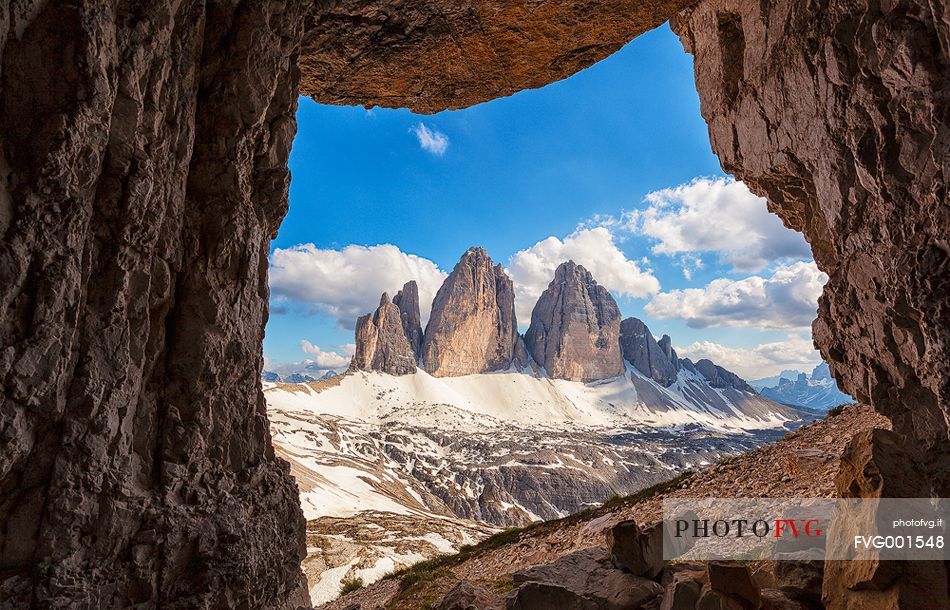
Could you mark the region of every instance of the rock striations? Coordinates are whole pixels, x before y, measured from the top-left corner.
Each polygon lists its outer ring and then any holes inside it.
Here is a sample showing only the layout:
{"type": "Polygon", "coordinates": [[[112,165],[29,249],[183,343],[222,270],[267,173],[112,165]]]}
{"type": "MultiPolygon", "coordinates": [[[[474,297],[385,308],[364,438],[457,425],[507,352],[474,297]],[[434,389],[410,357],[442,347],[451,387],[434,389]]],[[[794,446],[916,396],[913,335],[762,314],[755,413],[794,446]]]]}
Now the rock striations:
{"type": "Polygon", "coordinates": [[[436,377],[472,374],[506,369],[522,358],[515,314],[513,283],[500,265],[495,266],[484,249],[473,247],[466,252],[437,292],[425,332],[422,349],[422,363],[425,370],[436,377]]]}
{"type": "Polygon", "coordinates": [[[551,377],[584,382],[619,376],[623,371],[619,339],[620,333],[620,311],[608,290],[595,282],[588,270],[568,260],[556,269],[554,279],[541,296],[532,313],[531,324],[525,336],[525,344],[532,357],[551,377]]]}
{"type": "Polygon", "coordinates": [[[531,324],[524,338],[519,335],[515,316],[513,283],[500,266],[494,264],[483,248],[469,248],[439,290],[424,334],[421,327],[417,282],[408,281],[391,301],[385,292],[376,311],[357,319],[355,337],[356,349],[351,365],[352,370],[376,371],[394,375],[414,374],[419,366],[435,377],[450,377],[527,367],[532,359],[549,378],[588,382],[614,378],[624,373],[624,360],[649,379],[667,388],[677,382],[681,369],[705,379],[710,387],[757,394],[755,390],[735,374],[705,359],[695,362],[678,357],[667,334],[657,341],[643,321],[632,317],[622,320],[615,300],[605,288],[597,284],[588,270],[568,260],[557,267],[552,281],[533,308],[531,324]]]}
{"type": "Polygon", "coordinates": [[[361,316],[356,323],[355,339],[356,349],[350,366],[355,369],[379,371],[395,375],[410,374],[416,371],[416,356],[404,330],[402,313],[399,307],[390,301],[388,294],[384,293],[375,314],[361,316]]]}
{"type": "Polygon", "coordinates": [[[680,366],[676,352],[672,350],[670,336],[664,335],[658,344],[643,321],[632,317],[622,320],[620,328],[620,340],[622,355],[627,361],[644,374],[665,387],[669,387],[675,382],[680,366]]]}
{"type": "Polygon", "coordinates": [[[406,283],[393,299],[393,303],[399,308],[403,330],[416,359],[420,356],[423,338],[423,331],[421,323],[419,295],[417,283],[413,280],[406,283]]]}

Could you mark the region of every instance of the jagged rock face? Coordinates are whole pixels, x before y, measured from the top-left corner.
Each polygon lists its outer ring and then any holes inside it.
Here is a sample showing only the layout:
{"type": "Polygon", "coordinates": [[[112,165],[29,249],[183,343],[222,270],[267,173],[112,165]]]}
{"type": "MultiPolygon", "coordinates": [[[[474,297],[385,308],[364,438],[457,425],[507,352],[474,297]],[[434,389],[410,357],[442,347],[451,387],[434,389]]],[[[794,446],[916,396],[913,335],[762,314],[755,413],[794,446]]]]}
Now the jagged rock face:
{"type": "Polygon", "coordinates": [[[456,376],[508,369],[516,359],[519,339],[515,314],[513,284],[500,265],[495,266],[485,250],[481,248],[471,248],[466,252],[437,292],[423,340],[422,357],[425,370],[435,376],[456,376]]]}
{"type": "MultiPolygon", "coordinates": [[[[943,562],[925,561],[893,561],[868,560],[864,561],[825,561],[821,600],[830,610],[849,610],[863,608],[900,609],[920,606],[922,600],[932,600],[932,607],[944,609],[950,607],[946,593],[948,585],[948,571],[943,562]]],[[[872,429],[853,436],[841,455],[841,466],[835,478],[836,495],[845,498],[912,498],[927,497],[932,484],[929,472],[913,453],[915,448],[894,432],[884,429],[872,429]]],[[[829,540],[829,545],[837,545],[836,555],[842,555],[857,534],[874,530],[875,514],[865,510],[856,512],[843,522],[839,521],[833,526],[842,530],[829,540]]]]}
{"type": "Polygon", "coordinates": [[[413,280],[406,283],[393,299],[393,303],[399,308],[404,334],[410,345],[414,358],[418,359],[421,354],[423,332],[421,321],[418,286],[416,282],[413,280]]]}
{"type": "Polygon", "coordinates": [[[341,2],[316,4],[308,21],[299,64],[303,74],[301,92],[322,103],[412,108],[416,112],[431,113],[450,108],[461,108],[561,80],[610,55],[638,35],[660,25],[694,0],[666,0],[636,4],[624,0],[500,2],[477,0],[376,0],[345,0],[341,2]]]}
{"type": "Polygon", "coordinates": [[[933,458],[934,494],[946,496],[950,487],[947,462],[950,413],[950,311],[946,295],[950,293],[950,209],[947,205],[950,87],[950,30],[947,4],[912,0],[884,4],[855,0],[818,4],[797,0],[705,0],[677,16],[672,26],[694,58],[696,81],[712,144],[725,170],[743,180],[754,192],[768,197],[770,207],[790,227],[803,232],[812,247],[817,264],[828,276],[814,329],[816,343],[842,388],[858,401],[868,401],[894,420],[895,429],[916,439],[933,458]]]}
{"type": "Polygon", "coordinates": [[[404,332],[403,320],[400,308],[390,301],[388,294],[383,293],[379,306],[374,314],[361,316],[357,321],[355,332],[355,351],[351,364],[352,369],[379,371],[394,375],[412,374],[417,370],[415,353],[404,332]]]}
{"type": "Polygon", "coordinates": [[[743,391],[755,393],[755,390],[736,374],[729,371],[707,359],[701,359],[694,364],[690,359],[684,359],[680,362],[683,367],[701,374],[709,383],[712,387],[721,389],[728,388],[732,388],[743,391]]]}
{"type": "Polygon", "coordinates": [[[17,2],[0,8],[0,381],[0,567],[0,607],[281,607],[307,598],[291,599],[301,581],[300,560],[305,556],[304,526],[295,483],[271,446],[260,380],[267,296],[267,248],[287,207],[288,155],[295,127],[298,73],[293,58],[303,16],[302,1],[276,3],[142,2],[17,2]]]}
{"type": "Polygon", "coordinates": [[[622,356],[642,373],[667,387],[674,383],[679,369],[679,363],[675,352],[671,347],[671,341],[669,335],[664,335],[659,344],[654,338],[649,329],[640,319],[630,317],[621,321],[620,330],[620,343],[622,356]]]}
{"type": "Polygon", "coordinates": [[[529,352],[536,362],[544,368],[550,377],[587,382],[621,375],[623,368],[620,347],[620,312],[615,301],[607,289],[597,284],[585,268],[569,261],[562,264],[556,269],[554,279],[538,300],[532,312],[531,324],[525,335],[525,343],[529,352]]]}

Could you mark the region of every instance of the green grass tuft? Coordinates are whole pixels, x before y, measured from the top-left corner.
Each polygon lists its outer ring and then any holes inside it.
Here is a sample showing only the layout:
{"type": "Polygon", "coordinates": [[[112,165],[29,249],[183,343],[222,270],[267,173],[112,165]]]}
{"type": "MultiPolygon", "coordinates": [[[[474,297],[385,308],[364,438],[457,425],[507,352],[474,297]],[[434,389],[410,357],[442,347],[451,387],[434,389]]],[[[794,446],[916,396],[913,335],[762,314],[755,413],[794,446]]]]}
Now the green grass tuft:
{"type": "Polygon", "coordinates": [[[341,596],[356,591],[360,589],[364,586],[363,580],[357,577],[357,578],[346,580],[343,582],[343,586],[341,596]]]}
{"type": "Polygon", "coordinates": [[[847,403],[838,405],[828,410],[826,417],[834,417],[839,415],[843,412],[845,408],[852,405],[854,403],[847,403]]]}

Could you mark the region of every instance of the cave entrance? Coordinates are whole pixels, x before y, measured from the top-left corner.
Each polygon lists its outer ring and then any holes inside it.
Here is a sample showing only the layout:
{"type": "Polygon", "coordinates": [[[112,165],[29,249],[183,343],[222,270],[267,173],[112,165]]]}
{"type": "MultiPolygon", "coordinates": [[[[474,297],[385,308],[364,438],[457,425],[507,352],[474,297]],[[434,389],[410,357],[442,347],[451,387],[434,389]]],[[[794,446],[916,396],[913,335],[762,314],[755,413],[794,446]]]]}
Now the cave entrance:
{"type": "MultiPolygon", "coordinates": [[[[636,417],[656,425],[720,425],[688,410],[722,408],[671,389],[680,371],[699,362],[699,377],[738,373],[730,391],[745,391],[745,380],[778,386],[780,374],[810,374],[820,361],[809,333],[823,279],[802,236],[786,228],[748,188],[724,174],[711,150],[694,83],[692,59],[667,24],[644,34],[594,66],[555,83],[463,109],[426,114],[375,107],[323,105],[302,97],[297,113],[298,130],[291,154],[290,206],[270,253],[271,307],[264,344],[264,381],[275,446],[297,476],[311,551],[304,563],[314,604],[328,602],[353,582],[369,583],[384,575],[380,565],[403,568],[405,552],[380,552],[378,542],[362,536],[368,527],[398,529],[391,534],[424,558],[483,538],[487,527],[508,527],[565,516],[617,494],[625,495],[782,435],[802,414],[764,399],[729,405],[749,418],[729,423],[749,427],[747,438],[693,435],[656,441],[657,450],[678,457],[659,459],[638,445],[646,437],[630,429],[625,450],[617,451],[615,433],[568,441],[565,426],[592,424],[572,410],[569,419],[545,402],[564,410],[583,408],[606,417],[605,403],[636,417]],[[619,311],[614,336],[607,330],[596,342],[617,345],[613,353],[560,357],[546,353],[530,330],[542,295],[568,260],[583,266],[610,294],[601,298],[619,311]],[[492,334],[505,316],[477,328],[449,305],[436,305],[438,292],[466,294],[473,286],[452,279],[457,264],[480,274],[479,256],[498,281],[513,284],[513,340],[503,354],[486,357],[479,339],[492,334]],[[570,392],[601,392],[602,397],[570,401],[566,390],[542,394],[537,378],[593,383],[624,376],[625,365],[637,371],[631,379],[597,388],[579,383],[570,392]],[[578,442],[593,464],[583,480],[550,474],[557,461],[576,451],[578,442]],[[487,455],[465,463],[461,456],[478,454],[480,444],[509,456],[508,481],[493,477],[487,455]],[[427,460],[434,445],[455,481],[414,466],[427,460]],[[543,452],[532,446],[531,429],[553,427],[543,452]],[[527,481],[547,480],[548,497],[529,498],[527,481]],[[498,421],[510,427],[504,445],[494,443],[498,421]],[[415,328],[386,326],[390,310],[415,328]],[[434,312],[453,332],[426,328],[434,312]],[[458,438],[458,420],[468,417],[469,438],[458,438]],[[622,356],[621,344],[636,345],[638,334],[651,336],[622,356]],[[405,306],[407,281],[414,282],[411,310],[405,306]],[[517,402],[537,405],[524,414],[511,409],[517,402]],[[622,475],[628,463],[638,465],[638,473],[622,475]],[[390,478],[389,488],[365,483],[390,478]],[[678,404],[684,421],[667,411],[678,404]],[[442,543],[420,540],[421,530],[442,543]]],[[[504,298],[492,284],[490,300],[504,298]]],[[[482,307],[475,296],[464,307],[482,307]]]]}

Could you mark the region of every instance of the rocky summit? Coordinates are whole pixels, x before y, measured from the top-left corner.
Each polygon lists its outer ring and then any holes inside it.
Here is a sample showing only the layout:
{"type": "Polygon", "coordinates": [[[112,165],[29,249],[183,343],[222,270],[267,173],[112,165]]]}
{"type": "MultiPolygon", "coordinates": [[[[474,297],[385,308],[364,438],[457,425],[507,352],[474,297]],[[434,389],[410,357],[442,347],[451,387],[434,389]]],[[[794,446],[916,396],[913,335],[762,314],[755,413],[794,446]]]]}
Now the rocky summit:
{"type": "Polygon", "coordinates": [[[668,335],[664,335],[658,344],[649,329],[641,320],[632,317],[622,320],[620,327],[620,341],[623,358],[644,374],[665,387],[669,387],[675,382],[680,366],[676,352],[671,348],[671,340],[668,335]]]}
{"type": "Polygon", "coordinates": [[[514,306],[514,291],[512,282],[500,265],[496,266],[483,248],[473,247],[464,254],[436,294],[422,344],[422,363],[425,370],[436,377],[472,374],[507,369],[519,358],[521,351],[514,306]]]}
{"type": "Polygon", "coordinates": [[[356,322],[356,350],[351,364],[352,368],[362,370],[375,370],[395,375],[409,374],[416,371],[416,356],[404,330],[402,313],[400,307],[390,301],[388,294],[384,293],[375,314],[361,316],[356,322]]]}
{"type": "Polygon", "coordinates": [[[609,291],[595,282],[589,271],[570,260],[556,268],[554,279],[543,293],[533,309],[530,326],[525,336],[525,343],[531,355],[550,377],[575,381],[592,381],[618,376],[623,370],[619,339],[620,333],[620,311],[609,291]]]}
{"type": "Polygon", "coordinates": [[[423,338],[423,330],[421,324],[419,295],[417,281],[411,280],[405,284],[401,290],[393,297],[393,302],[399,309],[404,333],[416,358],[420,357],[423,338]]]}

